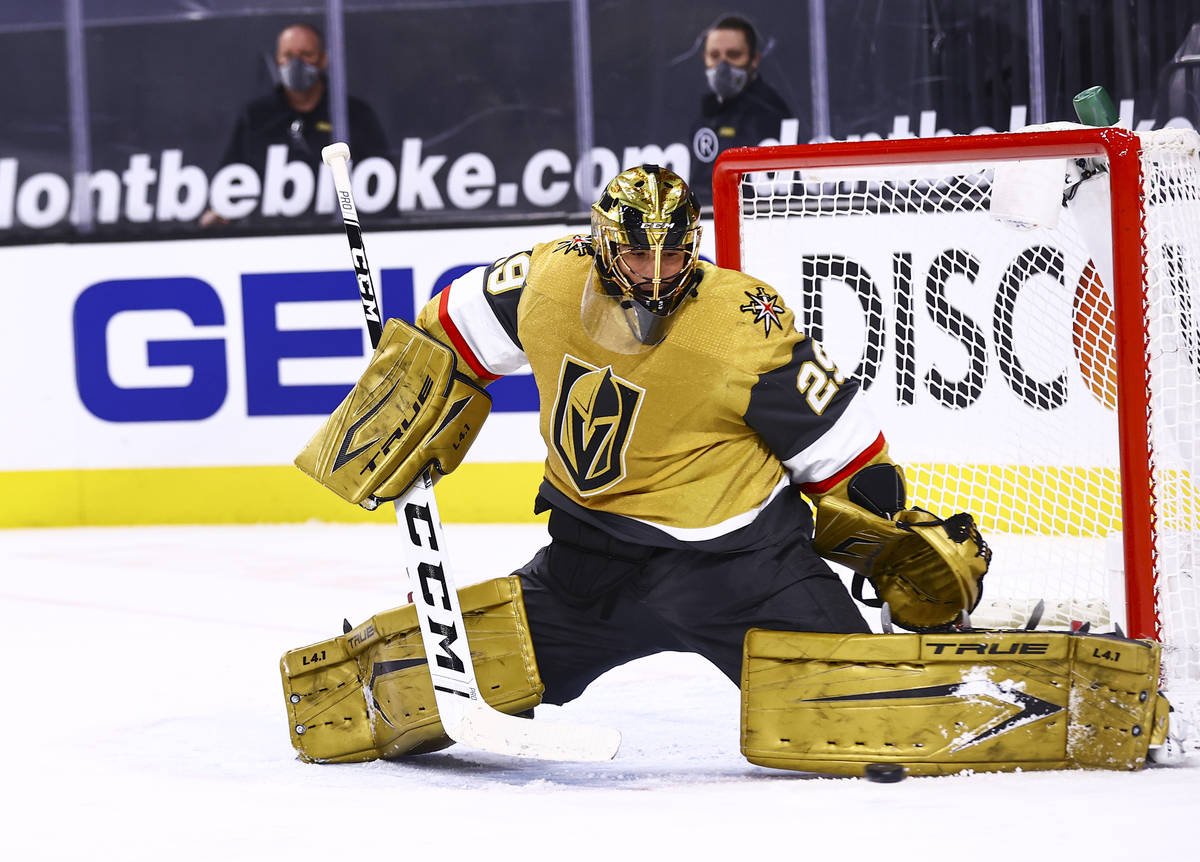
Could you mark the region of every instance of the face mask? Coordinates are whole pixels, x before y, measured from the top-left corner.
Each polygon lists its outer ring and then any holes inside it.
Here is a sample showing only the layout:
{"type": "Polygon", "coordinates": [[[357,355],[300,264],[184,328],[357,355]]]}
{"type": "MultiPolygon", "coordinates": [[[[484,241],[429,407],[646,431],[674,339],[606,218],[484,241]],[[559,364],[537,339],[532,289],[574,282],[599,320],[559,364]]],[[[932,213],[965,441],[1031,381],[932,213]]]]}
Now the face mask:
{"type": "Polygon", "coordinates": [[[317,66],[307,63],[298,57],[293,57],[288,63],[280,67],[280,76],[282,84],[289,90],[296,92],[304,92],[311,88],[319,78],[320,71],[317,66]]]}
{"type": "Polygon", "coordinates": [[[714,67],[706,69],[706,74],[709,87],[719,100],[725,101],[739,94],[746,86],[749,76],[747,69],[733,66],[723,61],[714,67]]]}

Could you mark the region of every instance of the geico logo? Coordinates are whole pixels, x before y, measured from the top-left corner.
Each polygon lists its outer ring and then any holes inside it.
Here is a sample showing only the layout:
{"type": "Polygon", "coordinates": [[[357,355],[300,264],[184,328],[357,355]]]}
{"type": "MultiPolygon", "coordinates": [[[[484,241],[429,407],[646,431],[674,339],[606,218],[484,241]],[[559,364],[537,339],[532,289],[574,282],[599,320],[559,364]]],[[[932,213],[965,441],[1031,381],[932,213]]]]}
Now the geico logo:
{"type": "Polygon", "coordinates": [[[935,655],[941,655],[948,650],[952,650],[954,655],[978,654],[997,655],[1041,655],[1046,653],[1050,645],[1048,642],[1022,642],[1012,641],[1007,643],[991,642],[926,642],[925,646],[933,648],[935,655]]]}
{"type": "MultiPolygon", "coordinates": [[[[124,279],[98,282],[82,290],[72,310],[75,378],[82,405],[99,419],[116,422],[199,421],[221,411],[248,416],[326,416],[335,409],[354,383],[352,372],[343,383],[330,383],[331,375],[315,371],[312,383],[285,378],[282,367],[301,358],[310,369],[331,360],[366,356],[368,349],[361,324],[304,328],[280,325],[281,309],[294,303],[361,302],[358,283],[353,272],[335,269],[331,271],[240,274],[234,282],[239,288],[221,293],[207,281],[193,277],[124,279]],[[239,403],[227,403],[231,391],[239,395],[239,403]]],[[[381,316],[414,317],[414,276],[411,267],[380,270],[381,316]]],[[[515,376],[498,388],[494,411],[536,411],[538,402],[531,376],[515,376]]],[[[466,263],[447,268],[430,286],[430,294],[479,264],[466,263]]]]}
{"type": "MultiPolygon", "coordinates": [[[[797,315],[797,326],[825,345],[843,370],[870,385],[890,386],[896,406],[914,405],[921,389],[952,410],[976,405],[990,381],[999,382],[1033,410],[1050,411],[1067,404],[1073,374],[1081,378],[1093,398],[1110,407],[1116,372],[1112,302],[1091,261],[1068,257],[1061,248],[1040,242],[1001,257],[982,258],[972,247],[927,246],[918,250],[898,249],[872,259],[875,273],[859,260],[832,252],[801,255],[796,281],[778,286],[797,315]],[[1057,337],[1052,351],[1046,350],[1047,338],[1029,334],[1044,321],[1048,326],[1039,330],[1057,337]]],[[[1180,331],[1196,331],[1189,307],[1181,310],[1180,331]]]]}

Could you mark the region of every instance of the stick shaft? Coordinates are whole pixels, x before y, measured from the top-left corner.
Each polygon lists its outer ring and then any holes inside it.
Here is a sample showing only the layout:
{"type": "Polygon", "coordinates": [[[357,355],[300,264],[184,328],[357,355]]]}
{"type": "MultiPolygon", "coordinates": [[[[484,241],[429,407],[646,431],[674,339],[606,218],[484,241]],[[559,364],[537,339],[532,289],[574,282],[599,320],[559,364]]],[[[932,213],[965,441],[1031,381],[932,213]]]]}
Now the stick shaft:
{"type": "Polygon", "coordinates": [[[322,151],[323,160],[331,169],[340,212],[343,220],[349,244],[352,261],[372,349],[377,347],[382,335],[382,319],[378,295],[368,262],[357,210],[354,203],[348,166],[349,150],[345,144],[333,144],[322,151]]]}

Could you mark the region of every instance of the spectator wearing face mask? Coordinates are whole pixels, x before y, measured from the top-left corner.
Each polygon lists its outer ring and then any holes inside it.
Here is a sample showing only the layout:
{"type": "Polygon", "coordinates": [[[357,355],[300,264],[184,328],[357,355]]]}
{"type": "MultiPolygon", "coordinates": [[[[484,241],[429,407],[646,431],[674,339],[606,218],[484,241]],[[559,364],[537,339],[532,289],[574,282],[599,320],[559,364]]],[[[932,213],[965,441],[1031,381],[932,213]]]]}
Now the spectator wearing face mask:
{"type": "Polygon", "coordinates": [[[756,31],[749,21],[737,16],[724,16],[706,32],[703,43],[703,55],[709,92],[702,97],[699,119],[693,124],[691,141],[693,154],[691,186],[703,203],[711,202],[712,166],[720,152],[732,147],[755,146],[767,138],[779,139],[781,120],[795,116],[783,99],[758,73],[761,58],[756,31]]]}
{"type": "MultiPolygon", "coordinates": [[[[277,144],[287,144],[287,160],[305,162],[316,171],[321,166],[321,150],[333,140],[326,69],[328,58],[322,33],[309,23],[295,23],[278,33],[275,52],[279,83],[271,92],[247,103],[240,112],[220,166],[236,163],[247,164],[255,169],[261,178],[264,174],[268,147],[277,144]]],[[[349,96],[347,101],[350,144],[357,159],[388,155],[386,138],[375,112],[363,101],[349,96]]],[[[200,225],[222,224],[227,221],[209,210],[201,216],[200,225]]]]}

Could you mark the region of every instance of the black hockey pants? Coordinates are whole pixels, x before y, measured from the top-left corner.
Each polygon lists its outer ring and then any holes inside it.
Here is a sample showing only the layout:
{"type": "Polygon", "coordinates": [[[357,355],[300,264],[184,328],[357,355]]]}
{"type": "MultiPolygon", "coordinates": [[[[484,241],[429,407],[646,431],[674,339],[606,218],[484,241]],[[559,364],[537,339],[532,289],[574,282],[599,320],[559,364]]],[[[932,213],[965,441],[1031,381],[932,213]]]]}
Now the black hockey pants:
{"type": "Polygon", "coordinates": [[[720,554],[689,549],[654,548],[622,542],[557,510],[551,511],[551,541],[520,571],[537,665],[546,688],[543,701],[558,705],[572,700],[605,671],[640,657],[666,651],[694,652],[708,659],[739,686],[744,635],[750,627],[796,631],[864,633],[870,629],[839,578],[815,552],[803,530],[789,535],[778,545],[742,553],[720,554]]]}

